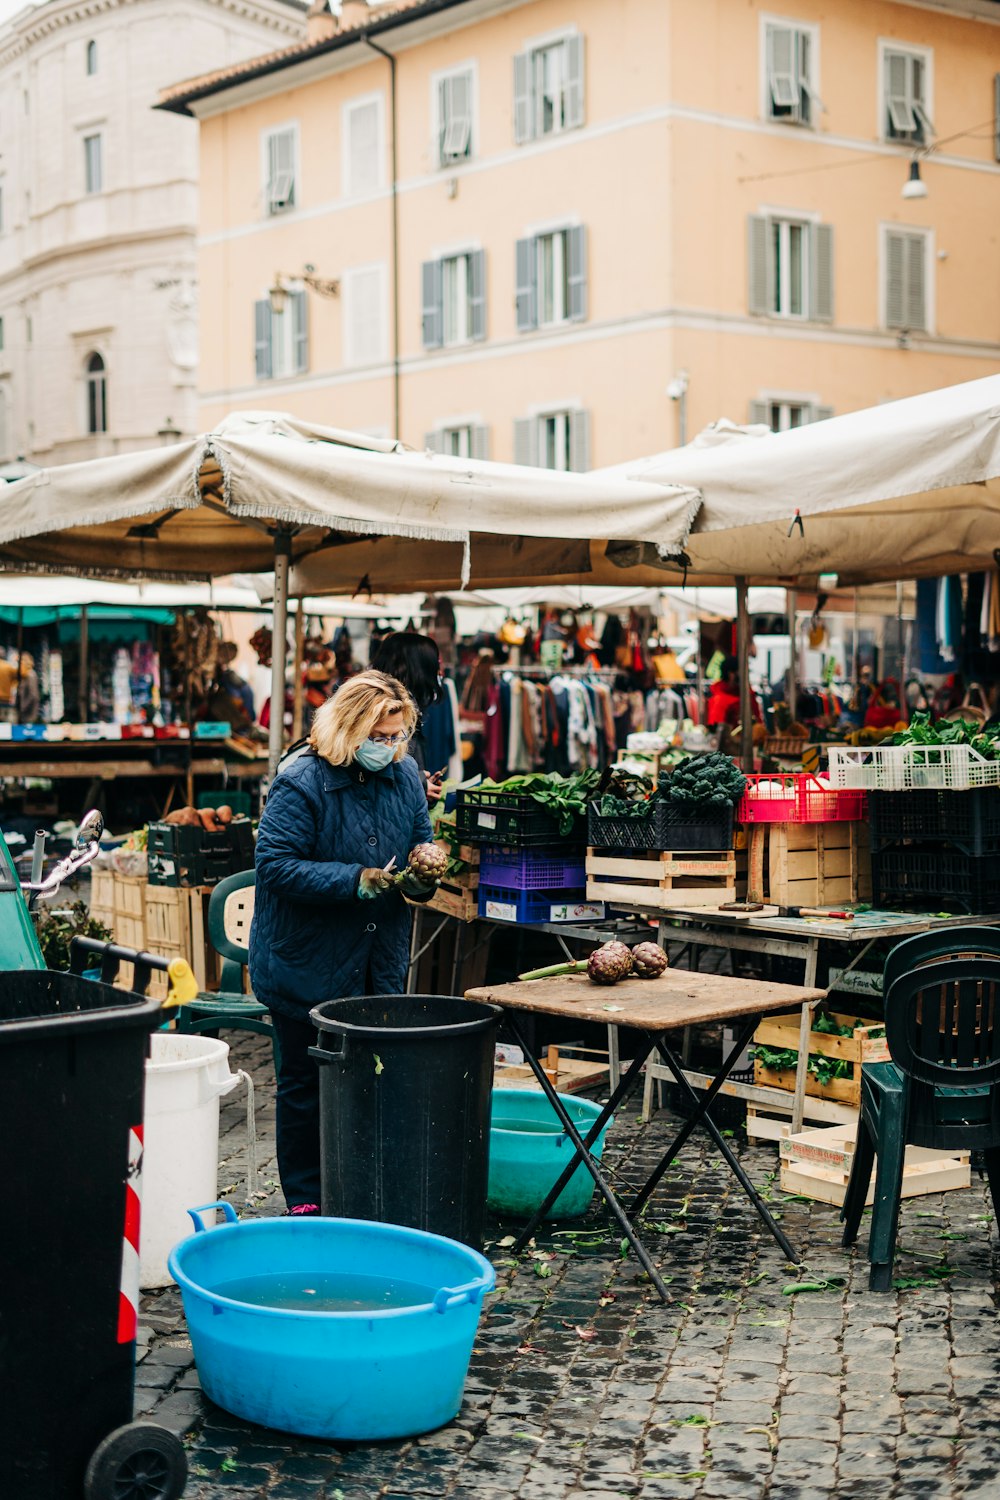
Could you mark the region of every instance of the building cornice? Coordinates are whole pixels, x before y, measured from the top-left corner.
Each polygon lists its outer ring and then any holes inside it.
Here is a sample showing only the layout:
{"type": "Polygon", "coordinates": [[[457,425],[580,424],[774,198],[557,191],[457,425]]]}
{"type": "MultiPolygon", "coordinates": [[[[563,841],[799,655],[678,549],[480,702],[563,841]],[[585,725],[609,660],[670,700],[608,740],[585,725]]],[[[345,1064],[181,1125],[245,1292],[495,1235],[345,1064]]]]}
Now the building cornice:
{"type": "MultiPolygon", "coordinates": [[[[25,54],[36,44],[61,31],[93,23],[95,19],[115,11],[156,4],[158,0],[49,0],[45,4],[29,7],[13,16],[0,30],[0,65],[11,58],[25,54]]],[[[304,8],[295,0],[192,0],[197,5],[207,7],[247,21],[264,30],[271,29],[278,35],[297,39],[304,34],[304,8]]]]}
{"type": "Polygon", "coordinates": [[[903,8],[935,12],[952,16],[962,20],[983,21],[993,25],[1000,25],[1000,4],[995,0],[890,0],[890,3],[896,4],[903,8]]]}

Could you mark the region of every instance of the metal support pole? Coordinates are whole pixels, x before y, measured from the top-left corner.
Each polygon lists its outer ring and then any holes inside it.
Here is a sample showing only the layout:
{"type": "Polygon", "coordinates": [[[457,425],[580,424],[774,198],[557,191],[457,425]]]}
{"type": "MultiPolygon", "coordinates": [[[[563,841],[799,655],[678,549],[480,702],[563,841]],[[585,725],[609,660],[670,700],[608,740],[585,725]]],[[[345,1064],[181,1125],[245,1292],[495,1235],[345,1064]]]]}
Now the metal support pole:
{"type": "Polygon", "coordinates": [[[798,664],[798,641],[796,625],[797,603],[797,592],[794,588],[786,590],[786,602],[790,647],[790,653],[788,673],[787,705],[793,721],[797,719],[798,664]]]}
{"type": "Polygon", "coordinates": [[[78,722],[83,723],[89,722],[89,618],[88,609],[85,604],[80,611],[78,704],[77,705],[78,722]]]}
{"type": "Polygon", "coordinates": [[[303,669],[305,621],[304,600],[299,599],[295,619],[293,681],[293,717],[291,737],[293,743],[297,742],[302,736],[304,712],[304,696],[303,669]]]}
{"type": "Polygon", "coordinates": [[[274,778],[283,749],[286,672],[286,641],[289,574],[291,555],[291,532],[279,528],[274,537],[274,583],[272,629],[272,659],[269,736],[268,779],[274,778]]]}
{"type": "Polygon", "coordinates": [[[740,701],[740,758],[744,771],[753,771],[752,705],[749,675],[750,645],[750,622],[748,610],[748,587],[746,576],[739,576],[735,579],[737,604],[737,649],[740,701]]]}

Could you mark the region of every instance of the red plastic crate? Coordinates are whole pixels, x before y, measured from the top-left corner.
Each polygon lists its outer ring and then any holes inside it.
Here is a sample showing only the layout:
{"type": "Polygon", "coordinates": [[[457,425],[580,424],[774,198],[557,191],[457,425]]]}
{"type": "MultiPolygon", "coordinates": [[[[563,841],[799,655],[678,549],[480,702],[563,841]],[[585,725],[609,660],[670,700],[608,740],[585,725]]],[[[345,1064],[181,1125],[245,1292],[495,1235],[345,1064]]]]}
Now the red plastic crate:
{"type": "Polygon", "coordinates": [[[795,823],[815,823],[864,820],[866,812],[866,792],[862,790],[833,788],[810,773],[747,775],[747,788],[738,809],[737,820],[742,823],[780,822],[795,823]]]}

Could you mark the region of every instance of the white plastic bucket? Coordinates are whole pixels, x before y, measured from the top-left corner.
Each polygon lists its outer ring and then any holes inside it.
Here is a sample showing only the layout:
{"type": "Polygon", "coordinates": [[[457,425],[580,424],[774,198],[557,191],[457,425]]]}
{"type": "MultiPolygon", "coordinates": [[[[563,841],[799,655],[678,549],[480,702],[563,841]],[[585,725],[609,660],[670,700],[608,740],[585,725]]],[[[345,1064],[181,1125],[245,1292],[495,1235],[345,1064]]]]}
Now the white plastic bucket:
{"type": "Polygon", "coordinates": [[[145,1290],[173,1284],[166,1262],[171,1249],[191,1232],[187,1209],[218,1200],[219,1099],[237,1085],[240,1076],[229,1071],[229,1045],[221,1040],[196,1034],[157,1032],[151,1036],[150,1056],[146,1063],[144,1152],[141,1187],[140,1249],[140,1287],[145,1290]]]}

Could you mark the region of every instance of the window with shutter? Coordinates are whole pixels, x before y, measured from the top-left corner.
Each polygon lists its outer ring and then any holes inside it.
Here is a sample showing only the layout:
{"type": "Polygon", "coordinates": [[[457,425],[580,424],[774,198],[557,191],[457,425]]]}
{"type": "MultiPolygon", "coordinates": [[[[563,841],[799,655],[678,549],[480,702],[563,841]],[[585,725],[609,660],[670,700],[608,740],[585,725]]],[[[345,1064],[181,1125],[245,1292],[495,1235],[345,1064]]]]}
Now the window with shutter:
{"type": "Polygon", "coordinates": [[[516,419],[514,423],[514,462],[519,465],[538,466],[538,421],[534,417],[524,419],[516,419]]]}
{"type": "Polygon", "coordinates": [[[486,425],[477,424],[472,426],[471,433],[472,457],[477,460],[488,460],[490,456],[490,430],[486,425]]]}
{"type": "Polygon", "coordinates": [[[477,250],[469,254],[469,312],[468,316],[469,336],[472,341],[482,341],[486,339],[486,256],[484,250],[477,250]]]}
{"type": "Polygon", "coordinates": [[[812,76],[812,60],[815,54],[812,32],[807,28],[767,23],[765,30],[765,113],[768,118],[804,124],[813,124],[814,107],[819,105],[812,76]]]}
{"type": "Polygon", "coordinates": [[[751,314],[826,321],[833,320],[833,227],[798,219],[767,215],[750,215],[748,222],[748,303],[751,314]]]}
{"type": "Polygon", "coordinates": [[[383,185],[382,96],[352,102],[344,107],[344,192],[347,197],[354,198],[378,191],[383,185]]]}
{"type": "Polygon", "coordinates": [[[380,265],[350,270],[342,279],[345,293],[345,363],[349,366],[363,366],[376,364],[385,358],[385,267],[380,265]]]}
{"type": "Polygon", "coordinates": [[[423,347],[429,349],[442,347],[443,339],[443,285],[442,264],[439,259],[422,263],[422,339],[423,347]]]}
{"type": "Polygon", "coordinates": [[[433,450],[454,457],[480,459],[488,457],[488,428],[471,423],[439,427],[428,436],[427,446],[433,450]]]}
{"type": "Polygon", "coordinates": [[[928,308],[929,238],[926,232],[889,229],[884,231],[884,255],[885,279],[884,298],[886,327],[903,331],[927,332],[929,325],[929,312],[928,308]]]}
{"type": "Polygon", "coordinates": [[[254,303],[255,331],[255,373],[258,380],[272,379],[272,347],[271,310],[269,298],[263,298],[254,303]]]}
{"type": "Polygon", "coordinates": [[[438,161],[441,166],[454,164],[472,156],[473,75],[471,69],[463,70],[438,79],[438,161]]]}
{"type": "Polygon", "coordinates": [[[934,136],[929,93],[931,53],[925,51],[893,48],[884,48],[883,63],[884,115],[883,128],[886,139],[925,144],[934,136]]]}
{"type": "Polygon", "coordinates": [[[570,468],[573,472],[584,473],[590,469],[590,414],[582,409],[569,413],[569,446],[570,468]]]}
{"type": "Polygon", "coordinates": [[[264,141],[265,179],[264,198],[268,215],[280,213],[294,206],[296,201],[297,151],[297,132],[294,126],[266,132],[264,141]]]}
{"type": "Polygon", "coordinates": [[[516,319],[518,331],[526,331],[536,328],[538,324],[537,268],[538,258],[536,240],[532,237],[516,241],[516,319]]]}
{"type": "Polygon", "coordinates": [[[758,399],[750,402],[750,423],[767,425],[773,432],[783,432],[809,424],[833,413],[831,408],[818,406],[808,400],[780,399],[758,399]]]}
{"type": "Polygon", "coordinates": [[[587,256],[586,229],[582,226],[575,226],[566,231],[567,287],[567,316],[570,321],[584,321],[587,317],[587,256]]]}
{"type": "Polygon", "coordinates": [[[557,40],[530,48],[514,58],[514,113],[515,143],[520,143],[582,126],[585,120],[584,38],[576,32],[557,40]]]}
{"type": "Polygon", "coordinates": [[[99,133],[83,137],[85,177],[85,191],[88,195],[100,193],[103,189],[102,137],[99,133]]]}
{"type": "Polygon", "coordinates": [[[305,291],[295,291],[290,294],[289,302],[292,324],[292,368],[295,373],[304,373],[308,368],[308,344],[307,299],[305,291]]]}

